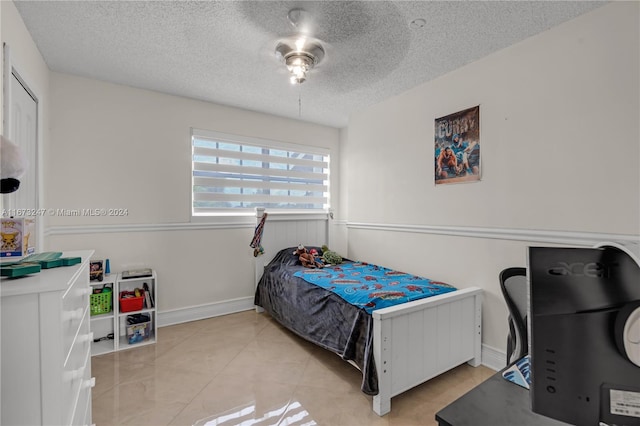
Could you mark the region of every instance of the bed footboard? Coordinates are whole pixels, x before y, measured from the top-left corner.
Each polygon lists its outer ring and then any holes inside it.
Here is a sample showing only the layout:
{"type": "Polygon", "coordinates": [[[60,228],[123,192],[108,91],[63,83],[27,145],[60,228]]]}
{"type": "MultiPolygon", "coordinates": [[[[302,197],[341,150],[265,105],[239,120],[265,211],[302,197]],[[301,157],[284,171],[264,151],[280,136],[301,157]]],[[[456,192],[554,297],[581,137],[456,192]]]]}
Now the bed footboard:
{"type": "Polygon", "coordinates": [[[391,410],[391,398],[465,362],[477,367],[481,361],[481,312],[482,290],[474,287],[461,290],[388,308],[373,311],[374,331],[373,341],[375,359],[379,385],[379,393],[373,399],[373,409],[380,417],[391,410]]]}

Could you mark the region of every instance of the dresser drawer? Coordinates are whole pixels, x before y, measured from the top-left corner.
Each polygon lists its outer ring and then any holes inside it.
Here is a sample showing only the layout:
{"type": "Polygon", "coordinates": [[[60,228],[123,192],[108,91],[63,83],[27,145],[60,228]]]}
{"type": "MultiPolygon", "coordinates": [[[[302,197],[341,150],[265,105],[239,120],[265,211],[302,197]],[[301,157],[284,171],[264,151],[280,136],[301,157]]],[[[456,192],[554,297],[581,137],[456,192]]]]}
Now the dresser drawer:
{"type": "Polygon", "coordinates": [[[75,276],[75,280],[66,290],[63,295],[63,311],[72,311],[80,307],[88,304],[90,291],[88,266],[86,265],[80,269],[79,273],[75,276]]]}
{"type": "Polygon", "coordinates": [[[75,335],[71,336],[65,336],[65,340],[69,340],[69,348],[65,354],[63,364],[63,371],[71,371],[79,368],[84,365],[83,357],[88,346],[89,350],[93,339],[93,335],[90,331],[90,314],[88,306],[83,312],[83,316],[75,331],[75,335]]]}
{"type": "Polygon", "coordinates": [[[75,409],[71,416],[71,425],[76,426],[87,426],[91,424],[91,412],[90,408],[91,400],[91,391],[95,384],[95,378],[92,378],[90,368],[85,369],[85,375],[80,386],[78,397],[75,405],[75,409]]]}
{"type": "Polygon", "coordinates": [[[78,403],[78,407],[71,423],[74,426],[87,426],[91,425],[90,396],[90,390],[85,392],[81,393],[78,403]]]}
{"type": "Polygon", "coordinates": [[[87,388],[86,383],[91,377],[91,367],[90,360],[92,335],[89,332],[88,319],[88,308],[87,313],[80,326],[80,331],[72,346],[64,366],[61,387],[61,397],[63,406],[67,411],[64,416],[64,425],[69,424],[74,416],[77,409],[78,400],[83,393],[90,392],[87,388]]]}
{"type": "Polygon", "coordinates": [[[88,309],[91,290],[88,284],[88,267],[86,266],[81,269],[79,274],[76,279],[63,295],[62,304],[62,311],[63,349],[65,358],[67,358],[72,345],[76,337],[79,333],[79,327],[88,309]]]}

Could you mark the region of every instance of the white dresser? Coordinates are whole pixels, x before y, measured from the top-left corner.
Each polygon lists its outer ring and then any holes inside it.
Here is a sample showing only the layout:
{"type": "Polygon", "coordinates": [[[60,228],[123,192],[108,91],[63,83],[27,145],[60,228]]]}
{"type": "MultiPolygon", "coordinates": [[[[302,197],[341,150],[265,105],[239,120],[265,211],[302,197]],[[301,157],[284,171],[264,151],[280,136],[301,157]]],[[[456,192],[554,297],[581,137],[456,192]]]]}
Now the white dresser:
{"type": "Polygon", "coordinates": [[[89,297],[91,290],[89,284],[89,260],[94,251],[65,252],[62,257],[82,257],[82,262],[76,265],[45,269],[37,274],[15,279],[2,278],[0,285],[1,307],[1,395],[0,424],[5,425],[91,425],[91,390],[95,382],[91,375],[91,345],[92,337],[89,326],[89,297]]]}

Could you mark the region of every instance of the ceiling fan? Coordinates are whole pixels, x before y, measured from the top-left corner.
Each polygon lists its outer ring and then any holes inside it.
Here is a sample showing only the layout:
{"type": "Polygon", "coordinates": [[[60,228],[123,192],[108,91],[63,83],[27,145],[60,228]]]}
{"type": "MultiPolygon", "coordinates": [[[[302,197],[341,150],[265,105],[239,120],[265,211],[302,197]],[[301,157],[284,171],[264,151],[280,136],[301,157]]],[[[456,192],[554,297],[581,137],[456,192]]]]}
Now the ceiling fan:
{"type": "Polygon", "coordinates": [[[313,26],[313,22],[309,13],[303,9],[299,8],[294,8],[289,11],[287,15],[288,20],[298,33],[279,41],[275,49],[276,58],[284,62],[290,74],[290,80],[292,84],[301,84],[306,81],[308,73],[323,60],[325,53],[321,40],[316,39],[311,36],[313,26]]]}
{"type": "Polygon", "coordinates": [[[265,59],[284,65],[289,81],[298,86],[306,81],[313,81],[312,87],[327,94],[349,92],[376,82],[395,70],[407,54],[411,44],[411,35],[405,17],[395,2],[383,1],[280,1],[260,2],[248,1],[238,3],[244,17],[251,26],[271,39],[264,47],[265,59]]]}

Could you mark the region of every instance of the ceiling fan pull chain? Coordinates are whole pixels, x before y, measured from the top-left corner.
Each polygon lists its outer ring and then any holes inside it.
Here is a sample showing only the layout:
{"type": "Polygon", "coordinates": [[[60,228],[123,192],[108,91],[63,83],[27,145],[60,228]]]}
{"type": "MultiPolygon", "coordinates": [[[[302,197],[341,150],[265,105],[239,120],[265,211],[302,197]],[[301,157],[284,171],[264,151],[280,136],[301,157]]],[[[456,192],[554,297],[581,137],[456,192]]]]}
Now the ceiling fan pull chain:
{"type": "Polygon", "coordinates": [[[302,85],[298,84],[299,94],[298,105],[299,103],[299,118],[301,118],[301,86],[302,85]]]}

